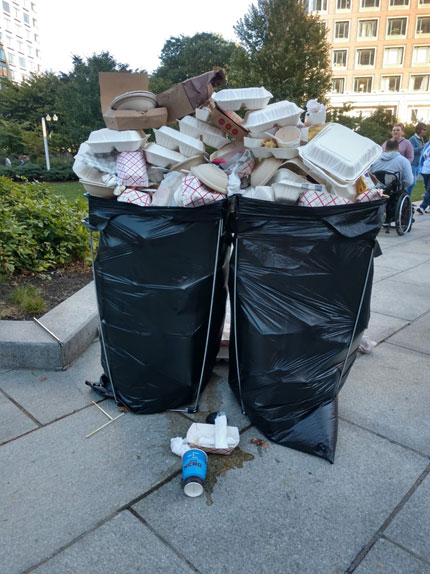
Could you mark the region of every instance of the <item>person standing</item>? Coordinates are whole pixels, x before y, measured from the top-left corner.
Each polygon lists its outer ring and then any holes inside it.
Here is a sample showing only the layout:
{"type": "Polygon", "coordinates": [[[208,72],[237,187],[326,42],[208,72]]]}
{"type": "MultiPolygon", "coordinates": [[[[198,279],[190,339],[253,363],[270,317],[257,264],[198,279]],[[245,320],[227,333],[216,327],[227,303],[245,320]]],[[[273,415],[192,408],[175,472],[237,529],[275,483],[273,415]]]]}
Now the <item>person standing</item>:
{"type": "MultiPolygon", "coordinates": [[[[393,126],[392,131],[392,138],[390,139],[397,141],[399,144],[399,151],[401,155],[408,159],[411,164],[414,158],[414,150],[412,146],[411,142],[404,137],[404,124],[398,123],[393,126]]],[[[388,139],[382,146],[383,151],[385,152],[388,139]]]]}
{"type": "Polygon", "coordinates": [[[414,183],[408,187],[407,192],[411,196],[412,191],[416,184],[416,180],[419,162],[422,151],[425,145],[424,139],[427,132],[427,127],[425,123],[419,122],[415,128],[415,133],[409,140],[411,143],[414,150],[414,158],[411,165],[414,178],[414,183]]]}
{"type": "Polygon", "coordinates": [[[427,207],[430,206],[430,142],[427,142],[422,151],[419,163],[418,169],[418,173],[422,173],[424,181],[425,194],[421,205],[417,208],[416,213],[423,215],[425,212],[427,207]]]}
{"type": "Polygon", "coordinates": [[[6,156],[5,160],[5,164],[7,167],[11,166],[11,161],[8,156],[7,158],[6,156]]]}

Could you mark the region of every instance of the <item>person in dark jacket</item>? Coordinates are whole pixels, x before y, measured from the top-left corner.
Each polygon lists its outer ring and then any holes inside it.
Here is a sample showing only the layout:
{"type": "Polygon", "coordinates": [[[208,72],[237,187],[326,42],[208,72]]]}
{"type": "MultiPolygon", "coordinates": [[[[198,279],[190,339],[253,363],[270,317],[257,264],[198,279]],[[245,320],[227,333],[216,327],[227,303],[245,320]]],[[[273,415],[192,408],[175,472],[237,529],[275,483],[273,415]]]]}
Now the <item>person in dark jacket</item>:
{"type": "Polygon", "coordinates": [[[415,133],[409,140],[411,143],[414,150],[414,158],[411,164],[414,180],[413,184],[407,188],[407,192],[410,196],[414,187],[415,187],[417,174],[421,153],[425,145],[425,137],[427,133],[427,127],[425,123],[419,122],[415,128],[415,133]]]}

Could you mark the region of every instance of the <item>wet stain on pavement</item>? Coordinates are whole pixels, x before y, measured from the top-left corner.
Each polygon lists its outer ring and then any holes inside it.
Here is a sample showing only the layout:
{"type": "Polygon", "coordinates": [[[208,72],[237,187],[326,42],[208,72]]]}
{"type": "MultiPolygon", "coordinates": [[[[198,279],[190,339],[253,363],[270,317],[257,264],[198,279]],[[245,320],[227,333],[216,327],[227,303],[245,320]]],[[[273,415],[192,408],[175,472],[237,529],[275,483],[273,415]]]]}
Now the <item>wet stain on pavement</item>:
{"type": "Polygon", "coordinates": [[[213,504],[212,494],[213,489],[219,477],[224,477],[228,471],[237,468],[243,468],[243,463],[248,462],[254,459],[254,455],[244,452],[238,447],[229,455],[220,455],[210,454],[208,457],[208,464],[205,485],[206,502],[209,507],[213,504]]]}

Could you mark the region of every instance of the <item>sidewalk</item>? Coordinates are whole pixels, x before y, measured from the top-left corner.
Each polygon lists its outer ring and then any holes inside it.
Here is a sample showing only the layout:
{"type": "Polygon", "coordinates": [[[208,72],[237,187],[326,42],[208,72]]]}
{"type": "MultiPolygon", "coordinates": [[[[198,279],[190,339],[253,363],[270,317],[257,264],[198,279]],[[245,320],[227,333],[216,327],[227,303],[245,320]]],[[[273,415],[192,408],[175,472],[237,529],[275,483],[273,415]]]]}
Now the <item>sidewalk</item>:
{"type": "Polygon", "coordinates": [[[99,342],[94,342],[67,371],[0,370],[0,574],[129,574],[137,572],[151,574],[345,574],[430,574],[430,214],[417,216],[411,233],[399,238],[394,230],[379,237],[383,255],[376,259],[371,320],[367,334],[378,343],[372,354],[359,356],[339,397],[340,421],[335,464],[268,442],[241,412],[227,384],[228,365],[218,362],[196,415],[169,413],[146,415],[126,414],[89,438],[85,436],[109,420],[91,401],[97,401],[113,418],[119,414],[113,402],[104,400],[83,383],[86,379],[97,380],[101,374],[99,342]],[[231,424],[241,427],[241,446],[229,457],[210,455],[206,493],[195,500],[185,496],[180,483],[180,459],[170,452],[170,437],[184,436],[192,420],[204,421],[208,412],[226,410],[231,424]],[[265,441],[261,447],[250,441],[258,437],[265,441]]]}

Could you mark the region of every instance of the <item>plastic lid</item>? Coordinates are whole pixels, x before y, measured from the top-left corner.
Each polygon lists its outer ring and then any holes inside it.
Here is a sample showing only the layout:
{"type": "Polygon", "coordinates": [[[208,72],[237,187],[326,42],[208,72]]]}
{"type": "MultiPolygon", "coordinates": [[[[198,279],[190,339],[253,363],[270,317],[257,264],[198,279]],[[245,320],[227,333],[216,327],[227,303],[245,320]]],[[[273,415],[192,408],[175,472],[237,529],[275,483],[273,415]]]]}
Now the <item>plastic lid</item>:
{"type": "Polygon", "coordinates": [[[200,496],[203,492],[203,485],[198,482],[188,482],[184,487],[184,492],[187,496],[191,497],[195,497],[200,496]]]}

